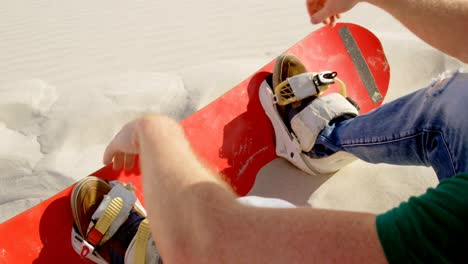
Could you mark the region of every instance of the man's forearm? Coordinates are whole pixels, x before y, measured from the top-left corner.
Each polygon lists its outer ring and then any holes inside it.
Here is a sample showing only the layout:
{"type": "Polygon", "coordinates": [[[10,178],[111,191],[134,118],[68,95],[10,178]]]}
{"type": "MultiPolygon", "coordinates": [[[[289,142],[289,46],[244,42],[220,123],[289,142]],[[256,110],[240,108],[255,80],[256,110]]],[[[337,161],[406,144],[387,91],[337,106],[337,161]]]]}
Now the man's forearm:
{"type": "Polygon", "coordinates": [[[391,14],[415,34],[428,43],[438,49],[468,64],[468,1],[464,0],[364,0],[385,10],[391,14]]]}
{"type": "Polygon", "coordinates": [[[230,215],[229,205],[234,204],[235,196],[226,183],[207,169],[194,155],[181,127],[175,121],[165,117],[157,116],[148,116],[141,121],[137,132],[138,142],[140,150],[140,165],[142,170],[144,199],[153,233],[158,248],[163,256],[166,263],[190,263],[192,258],[202,260],[206,250],[207,241],[212,241],[211,222],[219,219],[219,215],[230,215]]]}
{"type": "Polygon", "coordinates": [[[243,218],[225,222],[225,232],[229,234],[226,239],[220,240],[218,251],[224,253],[225,257],[220,259],[225,263],[363,263],[386,263],[386,259],[377,234],[374,214],[329,210],[306,208],[282,209],[245,207],[239,215],[243,218]]]}

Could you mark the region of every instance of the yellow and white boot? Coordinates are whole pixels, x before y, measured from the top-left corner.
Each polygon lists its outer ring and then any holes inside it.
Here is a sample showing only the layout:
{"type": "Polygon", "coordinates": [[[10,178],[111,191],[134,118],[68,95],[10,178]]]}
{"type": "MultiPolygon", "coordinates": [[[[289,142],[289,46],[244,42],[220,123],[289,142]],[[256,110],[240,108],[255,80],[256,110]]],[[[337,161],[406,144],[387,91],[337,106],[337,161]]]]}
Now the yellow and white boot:
{"type": "Polygon", "coordinates": [[[71,235],[72,246],[79,255],[96,263],[162,263],[161,259],[152,238],[145,210],[137,198],[131,185],[122,183],[118,181],[108,182],[92,175],[81,180],[74,186],[71,197],[71,205],[74,222],[71,235]]]}

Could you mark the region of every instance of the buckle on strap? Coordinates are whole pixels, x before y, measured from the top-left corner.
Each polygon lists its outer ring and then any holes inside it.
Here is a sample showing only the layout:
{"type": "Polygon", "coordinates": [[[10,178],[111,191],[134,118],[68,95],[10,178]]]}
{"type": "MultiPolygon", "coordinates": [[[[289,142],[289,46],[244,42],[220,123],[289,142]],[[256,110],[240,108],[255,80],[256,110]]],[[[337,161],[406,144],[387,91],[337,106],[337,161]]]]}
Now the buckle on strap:
{"type": "Polygon", "coordinates": [[[89,244],[95,246],[99,244],[102,239],[104,235],[95,228],[95,226],[93,226],[89,232],[87,238],[87,239],[89,242],[89,244]]]}
{"type": "Polygon", "coordinates": [[[81,257],[89,258],[90,255],[94,252],[95,248],[94,246],[89,243],[85,240],[83,240],[80,246],[80,253],[79,253],[81,257]]]}
{"type": "Polygon", "coordinates": [[[337,72],[331,71],[323,71],[314,76],[313,81],[314,83],[317,87],[325,85],[330,85],[334,83],[337,76],[337,72]]]}

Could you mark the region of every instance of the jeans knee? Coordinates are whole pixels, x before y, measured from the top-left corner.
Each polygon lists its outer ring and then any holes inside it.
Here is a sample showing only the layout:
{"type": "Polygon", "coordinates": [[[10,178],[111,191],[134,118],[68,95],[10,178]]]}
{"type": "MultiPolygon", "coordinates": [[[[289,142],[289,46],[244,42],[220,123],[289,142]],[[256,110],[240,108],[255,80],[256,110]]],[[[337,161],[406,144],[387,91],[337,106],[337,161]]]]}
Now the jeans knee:
{"type": "Polygon", "coordinates": [[[454,117],[463,113],[459,111],[463,111],[465,103],[468,99],[468,74],[458,71],[450,71],[442,74],[437,78],[434,81],[431,86],[427,89],[426,94],[427,99],[425,103],[429,106],[428,111],[430,111],[437,115],[444,115],[448,117],[454,117]]]}
{"type": "Polygon", "coordinates": [[[443,91],[447,88],[448,84],[457,76],[459,72],[457,71],[447,71],[440,74],[435,78],[433,80],[427,91],[427,95],[432,96],[436,96],[441,95],[443,91]]]}

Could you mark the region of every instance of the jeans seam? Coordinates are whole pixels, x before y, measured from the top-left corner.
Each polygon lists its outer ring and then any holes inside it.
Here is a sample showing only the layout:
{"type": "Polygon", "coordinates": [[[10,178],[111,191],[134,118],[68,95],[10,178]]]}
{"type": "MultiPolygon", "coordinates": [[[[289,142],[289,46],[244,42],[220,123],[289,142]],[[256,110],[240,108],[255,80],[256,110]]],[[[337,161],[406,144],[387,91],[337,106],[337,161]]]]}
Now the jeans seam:
{"type": "MultiPolygon", "coordinates": [[[[439,134],[441,136],[445,149],[447,150],[450,161],[450,164],[454,173],[456,173],[456,165],[454,161],[452,152],[448,145],[444,136],[444,135],[440,129],[435,130],[429,129],[423,129],[422,132],[418,132],[414,134],[403,137],[398,138],[396,139],[386,140],[378,142],[358,143],[352,143],[336,145],[340,148],[348,147],[352,147],[369,146],[387,144],[397,142],[408,139],[416,137],[426,133],[434,132],[439,134]]],[[[429,161],[428,153],[426,148],[424,148],[424,156],[427,162],[428,161],[429,161]]],[[[326,137],[324,139],[330,143],[333,143],[326,137]]]]}
{"type": "MultiPolygon", "coordinates": [[[[338,147],[342,148],[345,147],[364,146],[377,145],[383,144],[392,143],[404,140],[415,137],[424,133],[425,132],[418,132],[418,133],[396,139],[386,140],[378,142],[357,143],[352,143],[340,144],[338,147]]],[[[331,142],[327,138],[327,141],[331,142]]]]}
{"type": "Polygon", "coordinates": [[[439,134],[441,136],[442,140],[443,143],[448,153],[448,154],[450,161],[451,166],[453,171],[453,174],[456,174],[456,170],[457,164],[455,164],[455,160],[453,159],[453,155],[451,150],[448,145],[444,136],[444,132],[443,134],[441,130],[426,130],[429,132],[435,132],[439,134]]]}
{"type": "MultiPolygon", "coordinates": [[[[370,146],[374,146],[388,144],[416,137],[424,133],[424,131],[420,132],[416,132],[415,134],[411,134],[407,136],[397,138],[397,139],[386,140],[378,142],[357,143],[351,143],[335,145],[340,148],[342,149],[345,147],[353,147],[370,146]]],[[[429,161],[426,151],[424,149],[424,157],[426,161],[429,161]]],[[[331,144],[333,144],[329,139],[328,137],[323,137],[325,140],[331,144]]]]}

